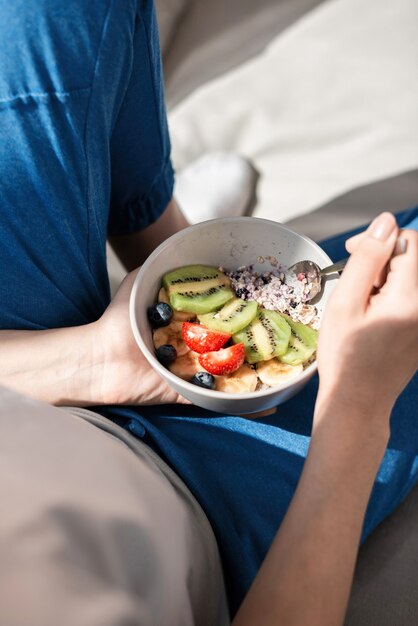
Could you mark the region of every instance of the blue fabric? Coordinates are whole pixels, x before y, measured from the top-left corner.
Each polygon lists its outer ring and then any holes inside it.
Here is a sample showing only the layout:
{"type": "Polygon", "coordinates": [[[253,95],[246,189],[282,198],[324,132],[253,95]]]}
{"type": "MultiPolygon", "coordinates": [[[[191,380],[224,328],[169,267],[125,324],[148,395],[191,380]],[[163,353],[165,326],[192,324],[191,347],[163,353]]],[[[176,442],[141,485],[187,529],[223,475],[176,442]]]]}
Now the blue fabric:
{"type": "MultiPolygon", "coordinates": [[[[108,232],[124,233],[143,228],[155,220],[170,200],[173,184],[155,16],[151,2],[144,0],[71,0],[16,0],[12,3],[0,0],[0,207],[2,218],[0,233],[0,328],[33,329],[82,324],[97,319],[110,300],[105,259],[105,242],[108,232]]],[[[255,421],[216,414],[193,407],[101,407],[98,411],[121,423],[155,449],[187,483],[204,508],[214,528],[222,554],[232,613],[236,610],[253,579],[292,498],[308,449],[317,384],[315,377],[298,396],[278,408],[274,415],[255,421]]],[[[418,379],[417,375],[399,399],[392,416],[392,437],[373,492],[364,528],[364,538],[395,508],[418,478],[418,422],[417,415],[418,379]]],[[[322,244],[335,260],[344,255],[344,234],[322,244]]],[[[397,216],[401,225],[418,222],[418,208],[397,216]]]]}
{"type": "Polygon", "coordinates": [[[152,1],[130,0],[15,0],[11,2],[0,0],[0,208],[2,217],[0,236],[0,328],[37,329],[83,324],[97,319],[107,306],[110,296],[106,264],[105,241],[108,233],[125,233],[144,228],[158,217],[171,199],[173,187],[173,173],[170,161],[170,147],[165,110],[157,25],[152,1]]]}
{"type": "MultiPolygon", "coordinates": [[[[343,258],[348,255],[345,249],[345,241],[349,238],[363,231],[368,226],[364,224],[364,226],[339,234],[331,238],[318,242],[326,251],[331,258],[335,261],[341,260],[343,258]]],[[[399,227],[418,230],[418,206],[397,214],[396,216],[399,227]]]]}

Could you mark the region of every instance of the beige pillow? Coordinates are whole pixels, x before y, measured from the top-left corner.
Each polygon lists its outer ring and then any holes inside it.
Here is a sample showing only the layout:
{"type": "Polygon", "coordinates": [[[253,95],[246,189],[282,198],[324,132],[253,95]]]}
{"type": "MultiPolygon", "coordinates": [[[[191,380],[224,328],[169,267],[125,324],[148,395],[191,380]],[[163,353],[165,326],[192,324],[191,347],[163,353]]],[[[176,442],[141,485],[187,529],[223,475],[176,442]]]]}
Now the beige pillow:
{"type": "Polygon", "coordinates": [[[162,53],[165,54],[170,44],[176,28],[187,6],[188,0],[155,0],[160,36],[160,41],[162,53]]]}

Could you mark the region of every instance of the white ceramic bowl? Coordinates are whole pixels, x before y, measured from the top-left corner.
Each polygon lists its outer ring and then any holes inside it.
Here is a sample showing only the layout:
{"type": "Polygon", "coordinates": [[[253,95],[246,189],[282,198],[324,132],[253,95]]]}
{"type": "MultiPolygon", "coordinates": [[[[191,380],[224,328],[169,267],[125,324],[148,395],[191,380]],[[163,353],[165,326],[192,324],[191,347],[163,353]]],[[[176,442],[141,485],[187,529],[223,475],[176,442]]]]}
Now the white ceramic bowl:
{"type": "MultiPolygon", "coordinates": [[[[258,218],[240,217],[207,221],[190,227],[169,238],[152,253],[139,271],[132,290],[130,302],[130,319],[134,335],[139,347],[153,368],[178,392],[196,405],[217,412],[237,415],[258,412],[269,409],[293,396],[303,387],[316,371],[316,364],[312,363],[295,379],[274,388],[242,394],[234,394],[203,389],[179,378],[158,362],[155,356],[150,325],[147,319],[147,308],[154,303],[164,274],[178,267],[193,264],[204,264],[233,270],[243,265],[254,264],[259,271],[266,271],[269,267],[257,264],[257,256],[274,256],[282,264],[287,266],[304,259],[312,260],[322,267],[329,265],[332,261],[318,245],[311,240],[275,222],[258,218]]],[[[322,313],[336,281],[327,281],[317,310],[322,313]]]]}

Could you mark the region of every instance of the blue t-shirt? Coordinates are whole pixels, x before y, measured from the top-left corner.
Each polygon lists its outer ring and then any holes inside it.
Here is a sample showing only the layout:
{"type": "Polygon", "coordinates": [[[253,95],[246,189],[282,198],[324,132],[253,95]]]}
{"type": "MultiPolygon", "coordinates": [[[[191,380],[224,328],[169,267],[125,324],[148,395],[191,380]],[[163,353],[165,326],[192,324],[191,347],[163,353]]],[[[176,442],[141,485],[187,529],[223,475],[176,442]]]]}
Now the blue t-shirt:
{"type": "Polygon", "coordinates": [[[0,329],[40,329],[84,324],[96,320],[104,311],[110,299],[105,246],[108,233],[119,234],[142,229],[154,221],[166,207],[172,195],[173,179],[164,97],[157,24],[152,2],[132,0],[112,1],[15,0],[0,3],[0,203],[1,218],[0,239],[0,329]]]}

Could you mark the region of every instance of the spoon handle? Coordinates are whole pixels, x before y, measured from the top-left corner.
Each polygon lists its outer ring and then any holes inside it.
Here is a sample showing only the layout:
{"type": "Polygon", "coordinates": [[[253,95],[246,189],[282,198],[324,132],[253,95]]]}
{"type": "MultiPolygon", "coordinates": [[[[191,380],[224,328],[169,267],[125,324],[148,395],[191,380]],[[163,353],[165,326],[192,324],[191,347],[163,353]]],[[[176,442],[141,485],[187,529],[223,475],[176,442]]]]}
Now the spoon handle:
{"type": "Polygon", "coordinates": [[[349,257],[346,258],[341,260],[331,265],[324,268],[320,270],[321,276],[322,276],[342,271],[345,266],[347,262],[349,257]]]}

